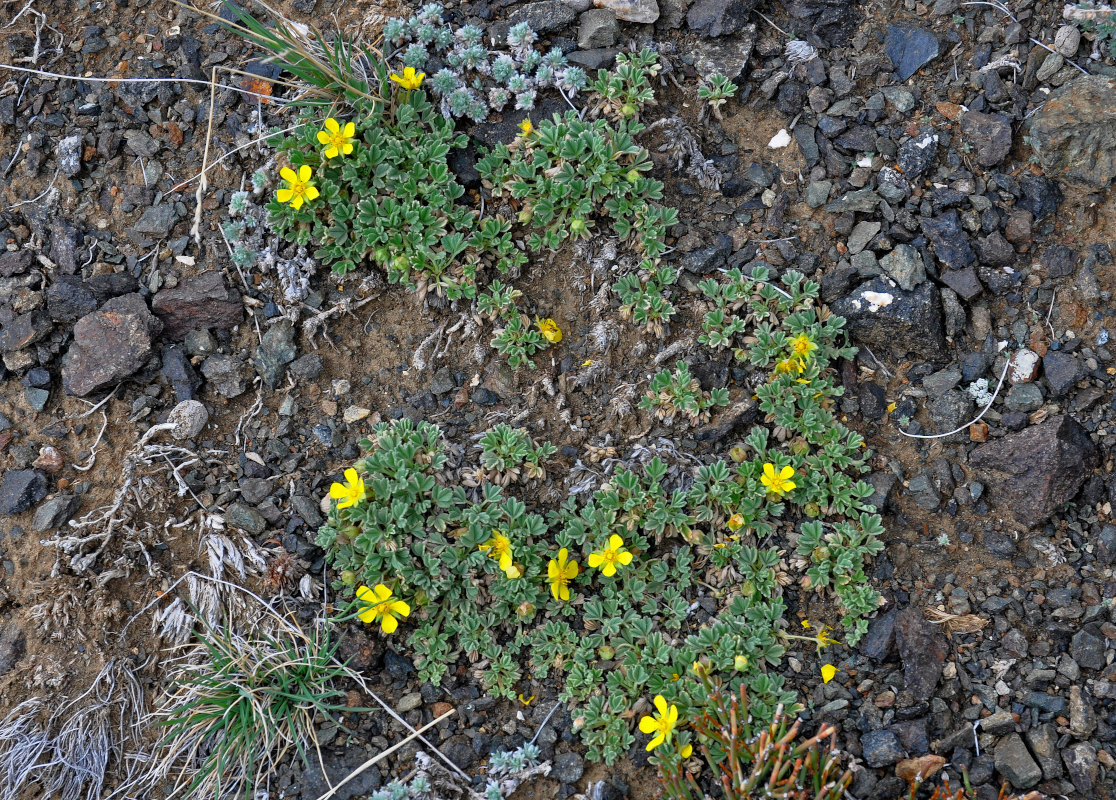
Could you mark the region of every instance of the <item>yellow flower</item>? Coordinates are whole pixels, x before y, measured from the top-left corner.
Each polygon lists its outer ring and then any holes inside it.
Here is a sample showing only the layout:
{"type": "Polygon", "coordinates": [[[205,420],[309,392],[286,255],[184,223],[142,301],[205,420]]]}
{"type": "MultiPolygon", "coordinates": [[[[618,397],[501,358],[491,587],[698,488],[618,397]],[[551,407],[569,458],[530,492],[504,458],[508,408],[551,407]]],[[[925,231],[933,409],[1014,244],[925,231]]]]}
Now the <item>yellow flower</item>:
{"type": "Polygon", "coordinates": [[[493,535],[485,544],[479,545],[479,550],[487,553],[490,558],[497,562],[499,567],[509,579],[515,579],[521,577],[521,571],[514,564],[511,544],[509,539],[494,529],[493,535]]]}
{"type": "Polygon", "coordinates": [[[687,759],[691,757],[693,753],[693,747],[691,744],[687,744],[682,747],[680,751],[680,755],[682,759],[687,759]]]}
{"type": "Polygon", "coordinates": [[[805,369],[805,365],[801,358],[796,358],[792,356],[776,362],[775,369],[777,373],[802,373],[805,369]]]}
{"type": "Polygon", "coordinates": [[[708,670],[706,666],[703,662],[699,661],[694,661],[692,665],[692,669],[695,674],[699,676],[706,674],[708,670]]]}
{"type": "Polygon", "coordinates": [[[837,672],[837,668],[830,664],[823,664],[820,669],[821,674],[823,678],[823,683],[828,683],[834,678],[837,672]]]}
{"type": "Polygon", "coordinates": [[[319,195],[319,191],[310,181],[312,174],[312,168],[307,165],[301,165],[297,174],[290,167],[285,167],[280,170],[280,175],[287,183],[286,187],[277,189],[276,196],[278,201],[282,203],[289,203],[295,210],[299,210],[305,201],[316,199],[319,195]]]}
{"type": "Polygon", "coordinates": [[[518,126],[524,138],[529,137],[533,131],[533,125],[530,119],[526,118],[518,126]]]}
{"type": "Polygon", "coordinates": [[[396,83],[403,89],[408,91],[418,89],[421,85],[425,77],[425,73],[416,73],[415,68],[408,66],[404,68],[402,77],[394,72],[389,76],[390,80],[396,83]]]}
{"type": "Polygon", "coordinates": [[[339,155],[349,155],[354,150],[353,139],[355,132],[355,124],[351,122],[346,123],[343,128],[335,118],[326,118],[324,125],[324,129],[317,132],[317,140],[325,147],[324,154],[327,159],[333,158],[339,155]]]}
{"type": "Polygon", "coordinates": [[[356,594],[357,598],[365,603],[365,608],[358,615],[362,621],[371,624],[379,620],[384,633],[391,634],[398,628],[398,621],[395,616],[405,617],[409,616],[411,609],[408,603],[401,600],[393,599],[392,591],[383,584],[378,584],[372,589],[363,585],[358,588],[356,594]]]}
{"type": "Polygon", "coordinates": [[[810,629],[811,625],[809,621],[804,619],[801,622],[802,627],[806,629],[810,629]]]}
{"type": "Polygon", "coordinates": [[[897,406],[897,402],[891,402],[887,407],[887,413],[893,413],[897,406]]]}
{"type": "Polygon", "coordinates": [[[639,730],[645,734],[655,734],[647,745],[645,750],[650,751],[671,739],[677,722],[678,714],[677,706],[667,704],[666,700],[660,695],[656,695],[653,700],[657,713],[652,715],[642,717],[639,722],[639,730]]]}
{"type": "Polygon", "coordinates": [[[552,344],[556,344],[562,341],[563,336],[560,329],[553,319],[549,318],[545,319],[540,319],[536,317],[536,324],[544,338],[552,344]]]}
{"type": "Polygon", "coordinates": [[[615,576],[617,569],[616,564],[625,566],[631,563],[633,555],[625,549],[623,540],[619,535],[613,534],[610,538],[607,546],[602,552],[589,554],[588,565],[592,568],[599,568],[602,574],[607,577],[615,576]]]}
{"type": "Polygon", "coordinates": [[[558,553],[557,559],[550,559],[548,566],[548,578],[551,584],[551,592],[556,600],[569,601],[570,597],[569,583],[577,576],[579,570],[577,562],[568,561],[568,552],[566,548],[561,548],[558,553]]]}
{"type": "Polygon", "coordinates": [[[790,341],[794,357],[803,358],[809,356],[812,351],[816,348],[816,344],[812,342],[806,333],[802,333],[790,341]]]}
{"type": "Polygon", "coordinates": [[[817,639],[819,650],[833,644],[841,644],[839,641],[829,636],[830,629],[826,626],[823,626],[817,635],[817,639]]]}
{"type": "Polygon", "coordinates": [[[726,526],[732,531],[736,531],[744,525],[745,521],[744,517],[738,513],[734,513],[729,519],[726,526]]]}
{"type": "Polygon", "coordinates": [[[792,490],[796,488],[796,484],[791,480],[795,473],[794,469],[789,466],[783,467],[777,475],[773,463],[765,463],[763,469],[763,474],[761,478],[761,483],[766,486],[771,494],[780,495],[792,490]]]}
{"type": "Polygon", "coordinates": [[[366,496],[364,481],[354,468],[349,468],[344,471],[345,484],[333,482],[330,489],[330,497],[338,501],[337,508],[342,509],[351,507],[364,500],[366,496]]]}

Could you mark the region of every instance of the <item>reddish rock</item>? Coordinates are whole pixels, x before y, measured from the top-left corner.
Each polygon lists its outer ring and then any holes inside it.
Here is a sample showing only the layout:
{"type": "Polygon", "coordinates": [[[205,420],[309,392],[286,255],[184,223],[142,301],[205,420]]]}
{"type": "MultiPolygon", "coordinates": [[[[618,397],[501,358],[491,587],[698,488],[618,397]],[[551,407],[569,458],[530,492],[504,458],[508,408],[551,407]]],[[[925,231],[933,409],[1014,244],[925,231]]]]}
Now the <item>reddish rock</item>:
{"type": "Polygon", "coordinates": [[[137,292],[110,299],[95,312],[82,317],[76,324],[73,331],[74,341],[63,358],[62,375],[64,390],[72,396],[83,397],[98,389],[115,384],[139,370],[152,355],[152,340],[162,327],[160,322],[150,313],[144,300],[137,292]]]}
{"type": "Polygon", "coordinates": [[[164,324],[164,334],[170,339],[181,340],[191,331],[212,328],[231,328],[243,320],[243,306],[237,294],[226,287],[221,273],[210,270],[181,281],[176,287],[159,291],[153,298],[152,309],[164,324]]]}

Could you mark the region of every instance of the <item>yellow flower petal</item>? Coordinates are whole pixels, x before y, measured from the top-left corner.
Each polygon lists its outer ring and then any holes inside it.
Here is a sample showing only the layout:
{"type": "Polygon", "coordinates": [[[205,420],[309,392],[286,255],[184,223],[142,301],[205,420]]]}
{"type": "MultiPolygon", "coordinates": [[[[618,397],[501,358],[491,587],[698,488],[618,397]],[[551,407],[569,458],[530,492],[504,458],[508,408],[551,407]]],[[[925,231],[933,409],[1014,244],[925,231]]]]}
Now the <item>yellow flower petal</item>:
{"type": "Polygon", "coordinates": [[[663,733],[659,733],[658,735],[651,739],[651,740],[646,747],[646,751],[650,751],[654,749],[664,743],[665,739],[665,735],[663,733]]]}
{"type": "Polygon", "coordinates": [[[337,156],[339,152],[335,147],[331,146],[324,149],[323,153],[328,160],[337,156]]]}
{"type": "Polygon", "coordinates": [[[381,626],[383,631],[388,634],[394,633],[398,626],[398,622],[395,617],[389,613],[385,613],[382,619],[381,626]]]}
{"type": "Polygon", "coordinates": [[[392,602],[390,608],[392,612],[403,617],[409,616],[411,609],[407,602],[400,600],[392,602]]]}
{"type": "Polygon", "coordinates": [[[304,201],[302,195],[298,195],[293,197],[290,203],[291,207],[296,211],[300,209],[304,201]]]}
{"type": "Polygon", "coordinates": [[[324,145],[328,145],[331,140],[330,135],[325,131],[317,131],[316,136],[318,142],[324,145]]]}
{"type": "Polygon", "coordinates": [[[300,166],[298,174],[299,179],[305,182],[309,180],[312,176],[312,170],[310,166],[305,164],[300,166]]]}
{"type": "Polygon", "coordinates": [[[607,562],[601,570],[602,574],[607,577],[611,577],[616,574],[616,568],[612,562],[607,562]]]}
{"type": "Polygon", "coordinates": [[[627,551],[625,551],[618,554],[617,559],[620,564],[625,566],[630,564],[633,559],[633,554],[627,551]]]}
{"type": "Polygon", "coordinates": [[[317,199],[320,195],[319,190],[314,186],[307,186],[305,191],[305,195],[308,200],[312,200],[317,199]]]}
{"type": "Polygon", "coordinates": [[[340,128],[339,124],[336,119],[330,118],[325,119],[324,127],[331,133],[335,134],[339,132],[340,128]]]}
{"type": "Polygon", "coordinates": [[[614,534],[610,536],[609,543],[610,549],[617,550],[621,548],[624,544],[623,539],[618,535],[614,534]]]}
{"type": "Polygon", "coordinates": [[[350,138],[354,136],[355,132],[355,123],[350,121],[345,124],[342,134],[345,138],[350,138]]]}
{"type": "Polygon", "coordinates": [[[668,711],[668,706],[665,699],[662,695],[656,695],[653,700],[653,703],[656,709],[661,716],[665,716],[668,711]]]}
{"type": "Polygon", "coordinates": [[[781,479],[786,480],[793,476],[795,472],[793,468],[789,466],[784,466],[781,471],[779,475],[781,479]]]}
{"type": "Polygon", "coordinates": [[[282,203],[286,203],[290,202],[294,194],[292,190],[288,188],[279,188],[276,192],[277,200],[282,203]]]}
{"type": "Polygon", "coordinates": [[[837,672],[837,668],[835,666],[828,664],[823,664],[820,669],[821,674],[823,678],[823,682],[826,683],[830,682],[835,676],[837,672]]]}
{"type": "Polygon", "coordinates": [[[353,152],[354,146],[351,142],[346,142],[342,147],[341,152],[345,155],[351,154],[353,152]]]}
{"type": "Polygon", "coordinates": [[[643,716],[639,722],[639,730],[645,734],[650,734],[658,730],[658,723],[650,716],[643,716]]]}
{"type": "Polygon", "coordinates": [[[297,174],[289,167],[283,167],[280,171],[280,176],[285,180],[292,182],[297,180],[298,178],[297,174]]]}
{"type": "Polygon", "coordinates": [[[598,568],[604,561],[603,555],[599,553],[591,553],[588,557],[587,561],[589,568],[598,568]]]}
{"type": "Polygon", "coordinates": [[[680,749],[680,754],[683,759],[687,759],[691,757],[693,753],[693,745],[687,744],[680,749]]]}

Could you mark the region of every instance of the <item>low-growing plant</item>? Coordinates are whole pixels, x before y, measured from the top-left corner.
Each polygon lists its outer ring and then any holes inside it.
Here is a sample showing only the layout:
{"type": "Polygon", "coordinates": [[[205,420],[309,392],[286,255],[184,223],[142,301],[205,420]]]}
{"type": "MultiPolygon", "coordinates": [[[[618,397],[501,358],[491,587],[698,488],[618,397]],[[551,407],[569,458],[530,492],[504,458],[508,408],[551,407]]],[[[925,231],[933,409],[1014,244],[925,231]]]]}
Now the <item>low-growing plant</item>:
{"type": "Polygon", "coordinates": [[[692,425],[709,420],[711,407],[728,405],[729,400],[728,389],[716,388],[708,392],[703,391],[698,380],[692,376],[686,363],[679,360],[674,371],[662,370],[651,379],[648,391],[639,403],[639,408],[653,412],[654,416],[668,425],[673,424],[675,417],[681,415],[692,425]]]}
{"type": "Polygon", "coordinates": [[[706,79],[702,78],[698,88],[698,98],[706,102],[703,111],[708,108],[716,119],[722,120],[720,108],[731,98],[735,95],[737,88],[733,81],[719,72],[706,79]]]}
{"type": "Polygon", "coordinates": [[[546,472],[542,462],[556,453],[558,449],[548,441],[536,445],[525,430],[502,423],[483,433],[478,444],[481,450],[481,463],[475,473],[475,483],[493,482],[505,487],[520,479],[545,479],[546,472]]]}
{"type": "MultiPolygon", "coordinates": [[[[791,723],[783,707],[777,709],[770,722],[753,736],[747,723],[751,715],[749,696],[743,687],[733,693],[714,683],[704,670],[698,670],[708,698],[704,711],[692,720],[695,737],[723,800],[790,800],[796,798],[815,800],[842,800],[853,778],[851,770],[841,768],[841,756],[836,747],[836,729],[826,723],[811,737],[800,737],[800,720],[791,723]]],[[[701,789],[680,753],[670,753],[657,759],[666,797],[670,800],[704,800],[709,796],[701,789]]]]}
{"type": "Polygon", "coordinates": [[[1109,4],[1090,1],[1088,2],[1071,3],[1065,5],[1063,15],[1066,20],[1075,23],[1094,40],[1098,49],[1101,45],[1106,45],[1111,58],[1116,59],[1116,8],[1109,4]]]}
{"type": "Polygon", "coordinates": [[[398,49],[406,66],[416,69],[439,68],[429,74],[429,87],[439,102],[439,110],[445,118],[466,118],[479,122],[513,104],[516,110],[533,110],[540,91],[553,88],[572,98],[585,87],[588,79],[581,67],[570,65],[561,49],[554,48],[544,54],[534,47],[539,38],[526,22],[511,26],[500,49],[489,49],[484,43],[484,29],[474,24],[455,27],[443,21],[444,8],[438,3],[427,3],[408,19],[392,18],[385,22],[384,38],[388,45],[398,49]]]}
{"type": "MultiPolygon", "coordinates": [[[[402,602],[421,679],[436,682],[464,655],[492,693],[511,699],[523,677],[558,676],[591,760],[614,761],[635,743],[632,724],[654,696],[657,714],[639,728],[659,732],[648,747],[683,747],[690,737],[670,720],[701,713],[708,703],[706,685],[689,676],[696,662],[733,694],[745,687],[751,716],[739,724],[747,739],[769,724],[780,706],[790,711],[797,703],[775,670],[789,646],[804,642],[823,648],[836,643],[824,626],[815,633],[789,632],[781,589],[798,575],[804,588],[837,598],[850,644],[863,634],[863,618],[879,601],[868,585],[863,563],[879,549],[879,519],[865,503],[865,483],[848,478],[865,468],[862,443],[836,422],[828,408],[840,389],[832,383],[832,359],[849,352],[836,343],[844,321],[815,306],[817,286],[795,273],[787,273],[779,290],[754,276],[737,309],[756,330],[737,335],[745,359],[766,366],[771,381],[796,394],[795,408],[785,411],[772,397],[759,400],[766,417],[726,459],[704,464],[683,477],[657,457],[634,469],[621,466],[587,499],[572,498],[544,515],[532,513],[496,485],[468,486],[452,478],[438,428],[404,421],[380,425],[362,446],[369,452],[330,494],[337,500],[317,540],[341,575],[340,587],[375,594],[378,605],[402,602]],[[782,532],[797,553],[789,562],[771,538],[782,532]],[[777,366],[789,358],[796,366],[788,373],[777,366]]],[[[507,469],[529,455],[527,435],[505,426],[489,433],[479,469],[507,469]]],[[[668,373],[679,395],[695,392],[690,376],[668,373]]]]}

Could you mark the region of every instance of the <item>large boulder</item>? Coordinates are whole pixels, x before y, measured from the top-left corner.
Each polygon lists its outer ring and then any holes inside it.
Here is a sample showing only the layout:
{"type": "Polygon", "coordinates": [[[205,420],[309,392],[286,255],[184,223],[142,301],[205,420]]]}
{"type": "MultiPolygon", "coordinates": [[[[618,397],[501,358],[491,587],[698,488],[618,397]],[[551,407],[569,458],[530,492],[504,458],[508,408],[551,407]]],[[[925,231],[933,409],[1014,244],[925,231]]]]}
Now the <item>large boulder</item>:
{"type": "Polygon", "coordinates": [[[1043,522],[1074,497],[1098,463],[1098,453],[1087,432],[1076,420],[1066,414],[1050,418],[1043,423],[977,447],[970,459],[970,465],[980,470],[991,486],[990,497],[992,503],[1023,526],[1032,527],[1043,522]]]}
{"type": "Polygon", "coordinates": [[[1099,75],[1080,76],[1054,91],[1044,105],[1032,118],[1030,126],[1030,140],[1033,148],[1048,175],[1093,189],[1104,190],[1116,177],[1116,79],[1099,75]]]}

